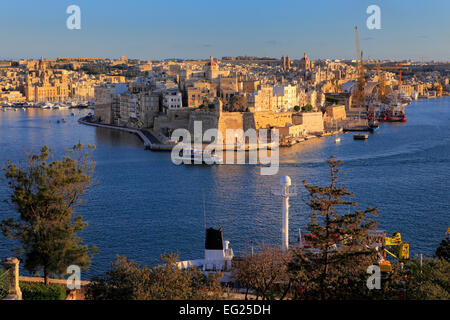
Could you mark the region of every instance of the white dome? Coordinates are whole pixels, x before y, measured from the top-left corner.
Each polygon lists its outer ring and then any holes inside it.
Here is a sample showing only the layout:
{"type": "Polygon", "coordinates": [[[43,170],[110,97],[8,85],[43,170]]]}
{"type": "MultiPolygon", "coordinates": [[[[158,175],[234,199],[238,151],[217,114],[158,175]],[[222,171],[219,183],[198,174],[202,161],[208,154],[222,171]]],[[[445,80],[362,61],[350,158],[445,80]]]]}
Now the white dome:
{"type": "Polygon", "coordinates": [[[284,176],[280,178],[280,185],[283,186],[291,186],[291,178],[288,176],[284,176]]]}

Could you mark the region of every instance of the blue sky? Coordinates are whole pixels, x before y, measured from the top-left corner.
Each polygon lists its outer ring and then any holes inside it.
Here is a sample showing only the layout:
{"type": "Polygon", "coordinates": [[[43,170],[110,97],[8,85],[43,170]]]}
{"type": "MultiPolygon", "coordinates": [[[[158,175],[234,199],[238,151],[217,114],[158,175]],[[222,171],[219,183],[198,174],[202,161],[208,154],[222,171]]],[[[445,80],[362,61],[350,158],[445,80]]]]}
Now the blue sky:
{"type": "Polygon", "coordinates": [[[312,58],[355,58],[354,26],[359,25],[361,45],[365,58],[383,59],[450,60],[450,0],[319,0],[311,1],[289,0],[280,1],[270,0],[251,1],[247,0],[178,0],[164,1],[144,0],[110,1],[102,0],[2,0],[0,8],[0,59],[45,57],[50,59],[65,56],[109,57],[116,58],[124,55],[130,58],[151,59],[174,58],[198,58],[247,55],[279,57],[285,55],[295,58],[301,57],[305,51],[312,58]],[[67,30],[66,25],[66,8],[73,4],[81,7],[81,30],[67,30]],[[367,30],[367,7],[373,3],[381,7],[381,30],[367,30]]]}

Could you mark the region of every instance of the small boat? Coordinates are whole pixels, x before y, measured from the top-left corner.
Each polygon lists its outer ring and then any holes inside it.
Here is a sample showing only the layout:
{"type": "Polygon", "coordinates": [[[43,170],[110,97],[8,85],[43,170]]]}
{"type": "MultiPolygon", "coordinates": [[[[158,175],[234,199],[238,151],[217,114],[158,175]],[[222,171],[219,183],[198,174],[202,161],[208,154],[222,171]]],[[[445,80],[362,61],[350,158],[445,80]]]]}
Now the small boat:
{"type": "Polygon", "coordinates": [[[369,136],[366,134],[356,134],[353,136],[354,140],[367,140],[369,136]]]}
{"type": "Polygon", "coordinates": [[[336,143],[340,143],[341,142],[341,138],[340,137],[336,137],[334,141],[336,143]]]}

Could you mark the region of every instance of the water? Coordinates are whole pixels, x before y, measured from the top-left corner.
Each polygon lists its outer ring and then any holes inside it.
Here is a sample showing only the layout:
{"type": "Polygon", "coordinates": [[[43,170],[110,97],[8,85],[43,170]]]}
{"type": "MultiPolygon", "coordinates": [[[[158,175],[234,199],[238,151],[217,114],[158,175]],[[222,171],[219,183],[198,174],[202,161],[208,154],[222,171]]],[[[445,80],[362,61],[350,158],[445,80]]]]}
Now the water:
{"type": "MultiPolygon", "coordinates": [[[[123,255],[144,264],[153,264],[159,261],[159,255],[165,252],[179,252],[181,259],[199,258],[203,256],[205,213],[207,226],[224,227],[224,238],[230,240],[235,253],[241,254],[248,250],[251,241],[280,245],[281,201],[271,195],[271,187],[278,185],[281,175],[290,175],[298,190],[298,196],[291,199],[290,224],[290,241],[295,244],[298,227],[304,228],[309,212],[304,202],[307,196],[302,185],[304,178],[312,183],[323,184],[328,181],[326,159],[332,154],[345,161],[343,168],[347,173],[343,181],[355,195],[361,209],[370,205],[379,207],[379,228],[390,232],[399,231],[405,241],[410,243],[411,253],[433,254],[449,225],[450,212],[450,97],[439,100],[418,101],[406,108],[408,122],[404,124],[382,124],[379,133],[371,134],[368,141],[353,141],[352,134],[342,135],[342,143],[334,144],[334,136],[312,140],[280,151],[281,167],[276,176],[261,176],[259,166],[222,166],[208,167],[176,166],[171,163],[169,153],[145,151],[139,139],[132,134],[80,125],[75,120],[82,115],[71,116],[70,111],[40,110],[24,110],[0,112],[0,161],[2,165],[9,159],[23,163],[25,151],[38,151],[43,144],[47,144],[59,152],[80,141],[98,146],[93,155],[97,165],[95,174],[98,185],[88,193],[79,212],[90,225],[81,233],[86,243],[97,246],[101,252],[95,256],[90,272],[84,274],[83,279],[107,271],[116,254],[123,255]],[[67,123],[56,123],[64,117],[67,123]]],[[[0,257],[11,256],[14,243],[0,235],[0,257]]],[[[0,202],[0,220],[11,216],[15,213],[7,204],[0,202]]],[[[7,199],[8,193],[4,179],[0,177],[0,199],[7,199]]]]}

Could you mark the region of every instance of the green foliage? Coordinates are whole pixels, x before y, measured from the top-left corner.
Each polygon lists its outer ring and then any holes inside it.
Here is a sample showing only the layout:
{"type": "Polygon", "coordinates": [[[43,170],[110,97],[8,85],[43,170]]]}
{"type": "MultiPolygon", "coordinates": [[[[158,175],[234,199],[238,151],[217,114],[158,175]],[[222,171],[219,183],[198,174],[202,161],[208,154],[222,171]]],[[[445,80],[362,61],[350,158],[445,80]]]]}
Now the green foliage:
{"type": "Polygon", "coordinates": [[[438,248],[436,249],[435,256],[441,259],[443,259],[447,261],[448,262],[450,262],[450,240],[449,236],[446,236],[446,238],[442,240],[438,248]]]}
{"type": "Polygon", "coordinates": [[[298,106],[294,106],[294,110],[297,112],[301,111],[300,110],[300,106],[296,105],[298,106]]]}
{"type": "Polygon", "coordinates": [[[229,110],[231,112],[246,112],[247,110],[247,98],[244,96],[233,96],[231,99],[229,110]]]}
{"type": "Polygon", "coordinates": [[[177,264],[179,262],[177,256],[173,254],[161,256],[163,263],[152,268],[145,266],[141,266],[133,261],[129,261],[124,257],[117,256],[116,261],[112,263],[111,268],[105,276],[95,278],[91,284],[87,287],[86,298],[94,300],[194,300],[217,299],[221,297],[220,278],[213,276],[206,278],[201,272],[196,269],[192,268],[181,270],[177,264]]]}
{"type": "MultiPolygon", "coordinates": [[[[67,266],[74,264],[86,269],[89,267],[92,255],[98,250],[94,247],[89,247],[81,244],[82,239],[76,235],[87,225],[79,215],[75,216],[75,209],[81,202],[82,196],[92,185],[91,180],[95,165],[90,159],[82,144],[76,144],[72,149],[68,150],[62,160],[55,160],[55,156],[47,146],[42,147],[40,154],[28,155],[27,166],[22,168],[9,161],[3,170],[8,181],[8,185],[11,190],[10,203],[20,216],[1,221],[0,227],[4,235],[12,239],[19,240],[22,246],[17,250],[24,255],[25,261],[24,267],[32,273],[43,270],[46,285],[50,273],[56,273],[65,274],[67,266]]],[[[89,150],[96,147],[88,146],[89,150]]]]}
{"type": "Polygon", "coordinates": [[[64,286],[51,284],[47,285],[40,283],[20,283],[20,287],[22,294],[23,300],[66,300],[66,290],[64,286]]]}
{"type": "Polygon", "coordinates": [[[407,299],[420,300],[450,300],[450,262],[440,259],[427,258],[423,260],[422,269],[420,266],[420,262],[417,260],[412,260],[405,265],[405,271],[407,275],[407,299]]]}
{"type": "Polygon", "coordinates": [[[306,104],[308,105],[302,106],[302,108],[301,108],[303,112],[309,112],[313,110],[313,106],[310,104],[306,104]]]}
{"type": "Polygon", "coordinates": [[[371,214],[376,214],[377,208],[368,208],[363,211],[356,210],[351,213],[351,208],[357,206],[356,202],[349,200],[353,195],[346,187],[338,184],[341,173],[340,165],[343,161],[336,161],[334,155],[327,160],[330,171],[330,184],[326,186],[317,186],[311,185],[304,181],[304,185],[311,199],[307,203],[312,212],[307,229],[311,233],[310,242],[315,251],[299,251],[290,265],[290,271],[297,284],[301,286],[307,283],[309,298],[332,299],[357,298],[360,294],[359,289],[366,289],[365,280],[367,276],[366,271],[368,267],[376,262],[376,252],[371,246],[370,232],[375,229],[375,221],[367,217],[371,214]]]}

